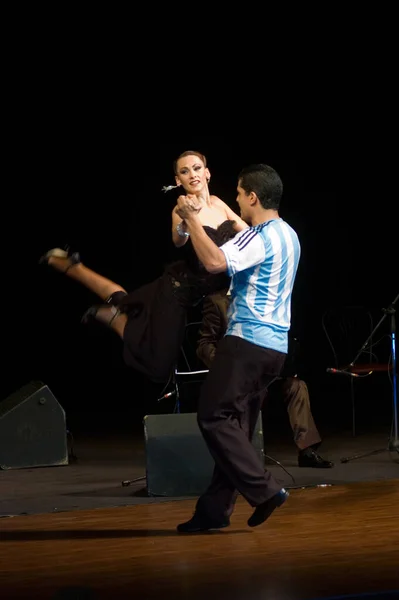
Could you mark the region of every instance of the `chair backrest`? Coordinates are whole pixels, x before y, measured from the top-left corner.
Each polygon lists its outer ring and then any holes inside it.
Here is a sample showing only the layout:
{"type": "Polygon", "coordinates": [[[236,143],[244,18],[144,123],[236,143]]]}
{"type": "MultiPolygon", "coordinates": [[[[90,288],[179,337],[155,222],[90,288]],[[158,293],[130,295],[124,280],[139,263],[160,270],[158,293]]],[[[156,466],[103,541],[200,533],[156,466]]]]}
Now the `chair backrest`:
{"type": "Polygon", "coordinates": [[[183,412],[197,411],[198,399],[201,387],[206,377],[208,370],[196,354],[199,332],[201,321],[191,321],[186,324],[184,339],[180,349],[180,353],[173,376],[175,384],[175,389],[178,393],[178,401],[176,404],[174,412],[180,412],[180,399],[183,412]]]}
{"type": "MultiPolygon", "coordinates": [[[[355,358],[373,331],[373,319],[370,310],[363,306],[337,306],[326,309],[322,317],[322,325],[330,355],[333,362],[332,366],[336,368],[342,368],[348,366],[355,358]]],[[[373,339],[370,339],[368,344],[362,351],[355,363],[374,363],[379,361],[373,351],[373,339]]]]}
{"type": "Polygon", "coordinates": [[[207,369],[197,355],[197,346],[199,335],[199,330],[201,326],[201,321],[193,321],[186,324],[184,339],[181,348],[181,355],[177,366],[177,370],[183,370],[192,372],[207,369]]]}

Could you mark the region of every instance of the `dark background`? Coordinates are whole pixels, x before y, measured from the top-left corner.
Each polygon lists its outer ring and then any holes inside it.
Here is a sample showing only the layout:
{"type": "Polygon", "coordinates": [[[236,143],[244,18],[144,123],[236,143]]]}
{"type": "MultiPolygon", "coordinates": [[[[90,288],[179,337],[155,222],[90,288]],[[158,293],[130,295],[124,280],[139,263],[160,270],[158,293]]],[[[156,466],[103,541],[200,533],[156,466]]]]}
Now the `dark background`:
{"type": "MultiPolygon", "coordinates": [[[[321,429],[351,427],[349,379],[327,374],[325,368],[332,365],[332,357],[322,329],[322,316],[327,307],[348,304],[367,306],[373,313],[375,324],[383,315],[382,309],[391,303],[399,291],[396,242],[397,229],[393,197],[393,160],[379,154],[371,158],[361,139],[336,151],[322,152],[318,147],[277,154],[263,135],[219,136],[172,135],[165,124],[158,136],[150,133],[137,139],[131,127],[124,129],[119,121],[108,118],[99,126],[101,111],[86,104],[77,111],[68,111],[53,123],[45,107],[36,113],[22,114],[13,146],[16,166],[12,170],[13,185],[4,202],[2,268],[2,399],[33,379],[45,382],[66,411],[70,430],[85,432],[122,431],[140,427],[144,414],[174,411],[174,398],[157,402],[164,390],[123,365],[121,340],[97,323],[86,327],[79,322],[84,311],[98,299],[80,286],[37,261],[50,248],[67,244],[79,251],[85,264],[131,290],[159,276],[165,263],[179,256],[170,236],[170,215],[177,193],[162,194],[161,186],[174,183],[172,162],[185,149],[197,149],[207,155],[211,174],[211,192],[221,197],[236,210],[235,189],[239,168],[251,162],[267,162],[279,171],[285,186],[279,214],[297,230],[303,250],[293,298],[293,330],[300,339],[304,361],[302,374],[308,383],[314,415],[321,429]]],[[[392,414],[392,393],[387,374],[377,374],[357,383],[358,414],[365,426],[384,425],[389,430],[392,414]]],[[[389,359],[389,319],[384,319],[377,337],[384,338],[376,351],[381,362],[389,359]]],[[[182,410],[195,410],[196,386],[183,385],[182,410]]],[[[278,402],[271,405],[272,417],[286,427],[286,416],[278,402]]]]}
{"type": "MultiPolygon", "coordinates": [[[[157,403],[161,390],[123,366],[120,340],[99,326],[85,327],[79,323],[83,312],[98,299],[72,281],[38,263],[39,257],[52,247],[69,243],[87,265],[133,290],[161,273],[164,264],[176,256],[170,237],[170,213],[176,196],[161,194],[162,185],[173,183],[172,159],[189,147],[207,154],[212,175],[211,190],[233,206],[238,170],[252,161],[268,162],[280,172],[285,188],[280,214],[297,229],[303,250],[293,298],[293,328],[300,338],[304,359],[303,373],[310,388],[313,411],[320,427],[350,427],[349,380],[325,374],[332,358],[322,328],[321,317],[328,306],[359,304],[370,308],[377,323],[383,310],[399,293],[396,203],[397,195],[395,141],[396,112],[392,41],[385,10],[381,29],[375,10],[372,16],[372,33],[382,32],[377,44],[369,43],[370,29],[338,17],[337,28],[331,20],[309,36],[287,37],[277,51],[266,53],[251,42],[248,47],[212,36],[213,19],[206,19],[208,42],[199,46],[183,37],[184,28],[165,21],[157,33],[142,18],[138,23],[147,33],[144,42],[134,21],[112,18],[103,12],[41,11],[36,8],[17,12],[8,19],[2,77],[3,168],[1,214],[1,400],[37,378],[47,384],[66,411],[71,430],[88,432],[140,428],[143,414],[174,410],[173,398],[157,403]]],[[[391,389],[386,375],[377,375],[356,382],[358,411],[369,425],[391,423],[391,389]]],[[[381,362],[389,357],[387,319],[381,326],[383,341],[377,350],[381,362]]],[[[273,416],[285,428],[287,417],[276,401],[273,416]]],[[[195,406],[195,393],[189,388],[181,409],[195,406]]]]}

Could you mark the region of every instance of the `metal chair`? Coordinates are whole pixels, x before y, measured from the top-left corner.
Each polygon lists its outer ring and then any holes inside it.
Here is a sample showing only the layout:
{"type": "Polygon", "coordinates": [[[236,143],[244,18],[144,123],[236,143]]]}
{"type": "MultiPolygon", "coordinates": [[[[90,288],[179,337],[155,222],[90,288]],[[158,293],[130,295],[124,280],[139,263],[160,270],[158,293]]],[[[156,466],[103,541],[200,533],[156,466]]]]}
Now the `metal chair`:
{"type": "Polygon", "coordinates": [[[158,400],[158,402],[174,395],[175,399],[174,413],[180,413],[180,385],[182,382],[187,383],[202,383],[205,376],[209,371],[201,362],[196,353],[199,330],[202,321],[191,321],[186,324],[184,338],[180,348],[180,353],[174,368],[166,385],[163,391],[171,387],[171,391],[164,393],[158,400]]]}
{"type": "Polygon", "coordinates": [[[327,340],[334,368],[326,369],[333,373],[335,372],[346,375],[350,386],[350,391],[352,415],[352,435],[356,436],[355,380],[359,377],[365,377],[374,372],[388,371],[390,365],[380,362],[374,350],[377,343],[371,337],[366,347],[362,349],[363,345],[373,333],[373,318],[370,310],[363,306],[337,306],[326,309],[322,317],[322,327],[327,340]]]}

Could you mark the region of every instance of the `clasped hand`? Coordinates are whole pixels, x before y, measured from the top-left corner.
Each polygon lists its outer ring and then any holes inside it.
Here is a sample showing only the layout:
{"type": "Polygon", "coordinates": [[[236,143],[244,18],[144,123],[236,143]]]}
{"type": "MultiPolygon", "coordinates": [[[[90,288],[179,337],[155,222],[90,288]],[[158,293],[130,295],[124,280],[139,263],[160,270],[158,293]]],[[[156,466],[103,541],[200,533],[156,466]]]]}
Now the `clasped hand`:
{"type": "Polygon", "coordinates": [[[202,206],[195,195],[189,194],[185,196],[184,195],[178,196],[177,203],[178,207],[176,211],[179,216],[183,219],[187,219],[192,215],[197,213],[201,210],[202,206]]]}

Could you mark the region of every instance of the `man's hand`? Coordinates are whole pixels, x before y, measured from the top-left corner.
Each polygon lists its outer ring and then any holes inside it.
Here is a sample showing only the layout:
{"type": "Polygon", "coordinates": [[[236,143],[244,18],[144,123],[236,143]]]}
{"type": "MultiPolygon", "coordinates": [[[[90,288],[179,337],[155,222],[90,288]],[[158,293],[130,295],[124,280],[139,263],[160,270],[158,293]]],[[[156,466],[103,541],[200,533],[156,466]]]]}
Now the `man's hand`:
{"type": "Polygon", "coordinates": [[[183,219],[187,219],[194,214],[196,214],[201,210],[202,206],[199,202],[195,195],[190,194],[185,196],[183,195],[179,196],[177,200],[177,207],[176,211],[179,216],[183,219]]]}

